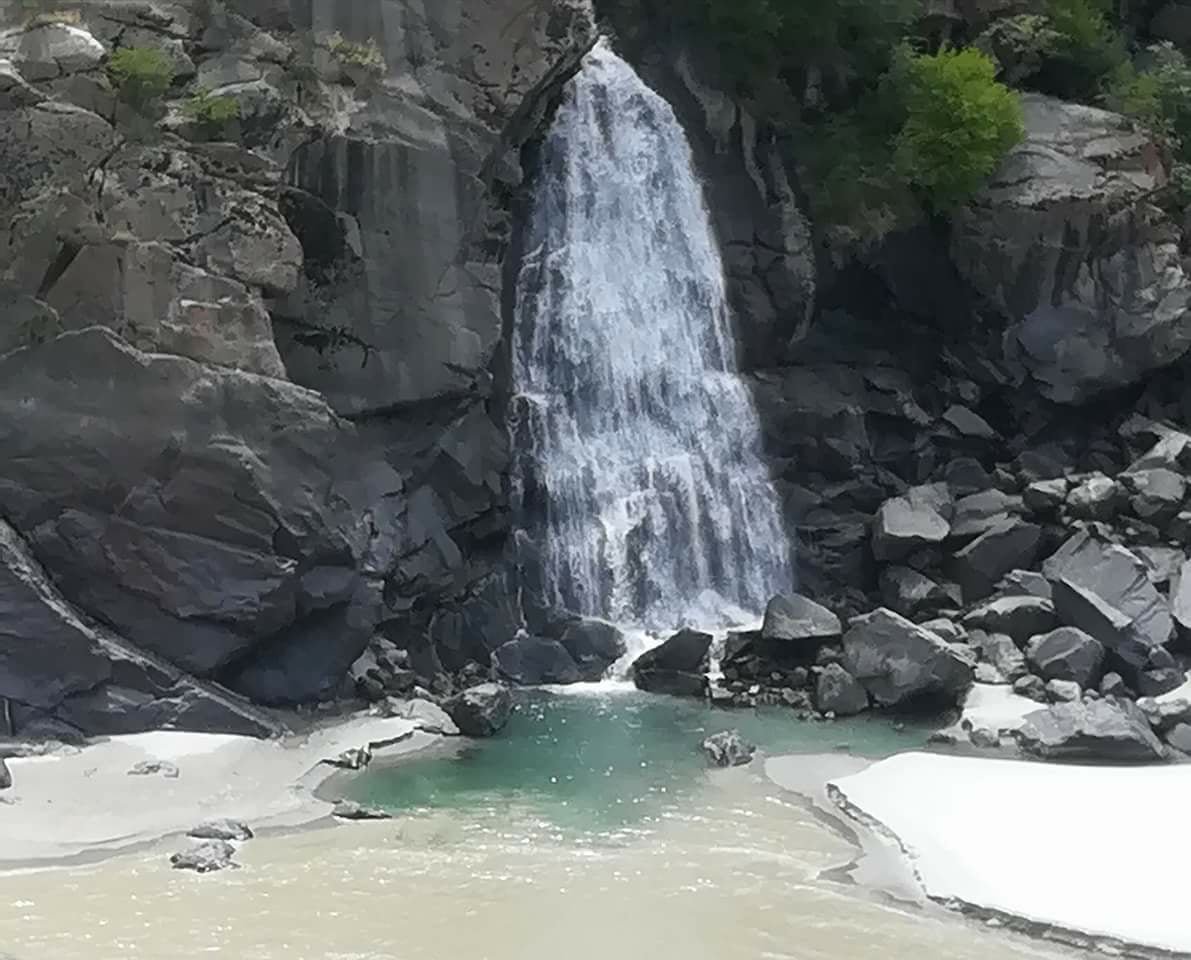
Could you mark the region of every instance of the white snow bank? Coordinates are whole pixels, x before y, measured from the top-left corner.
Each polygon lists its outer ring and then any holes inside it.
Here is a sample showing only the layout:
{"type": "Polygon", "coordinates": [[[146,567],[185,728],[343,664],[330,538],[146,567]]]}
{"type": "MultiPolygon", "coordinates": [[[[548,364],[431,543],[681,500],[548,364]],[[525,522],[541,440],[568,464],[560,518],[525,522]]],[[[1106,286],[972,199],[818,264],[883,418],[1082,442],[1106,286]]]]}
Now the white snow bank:
{"type": "Polygon", "coordinates": [[[878,822],[896,837],[911,860],[927,893],[1074,931],[1175,951],[1191,952],[1191,934],[1184,868],[1191,860],[1191,832],[1183,826],[1191,803],[1191,765],[1142,767],[1088,767],[911,753],[884,760],[861,772],[831,781],[843,807],[878,822]]]}
{"type": "Polygon", "coordinates": [[[961,718],[952,726],[943,731],[953,735],[962,742],[967,740],[968,736],[965,726],[974,730],[986,730],[1005,734],[1020,728],[1025,717],[1032,712],[1045,709],[1045,705],[1014,693],[1010,685],[976,683],[969,689],[962,704],[961,718]]]}
{"type": "Polygon", "coordinates": [[[336,769],[319,763],[357,746],[388,747],[386,755],[416,750],[440,741],[438,737],[416,731],[416,723],[407,719],[361,716],[286,741],[263,741],[241,736],[163,731],[116,737],[76,750],[69,749],[47,756],[6,760],[14,785],[0,797],[0,870],[99,852],[107,853],[189,830],[205,820],[225,817],[243,820],[253,827],[294,827],[327,816],[332,805],[316,798],[313,790],[336,769]],[[144,761],[163,761],[177,766],[178,776],[129,775],[130,768],[144,761]]]}

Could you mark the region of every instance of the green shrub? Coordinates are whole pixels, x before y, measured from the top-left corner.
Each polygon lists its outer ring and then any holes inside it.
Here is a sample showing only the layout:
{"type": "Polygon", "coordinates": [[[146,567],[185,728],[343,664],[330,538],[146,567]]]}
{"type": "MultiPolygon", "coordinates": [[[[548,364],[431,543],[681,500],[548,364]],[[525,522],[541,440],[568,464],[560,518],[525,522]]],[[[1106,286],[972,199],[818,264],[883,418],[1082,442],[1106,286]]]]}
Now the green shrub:
{"type": "Polygon", "coordinates": [[[173,64],[161,50],[139,47],[127,47],[116,50],[109,59],[107,66],[108,74],[122,99],[140,111],[161,98],[169,90],[174,78],[173,64]]]}
{"type": "Polygon", "coordinates": [[[1018,14],[996,20],[975,39],[974,46],[986,53],[998,63],[1002,80],[1011,85],[1027,83],[1057,54],[1064,39],[1048,17],[1040,14],[1018,14]]]}
{"type": "Polygon", "coordinates": [[[1040,87],[1046,92],[1073,99],[1089,100],[1095,98],[1108,78],[1126,59],[1125,41],[1112,22],[1113,0],[1047,0],[1047,17],[1057,36],[1049,61],[1040,73],[1040,87]]]}
{"type": "Polygon", "coordinates": [[[897,66],[894,81],[902,93],[906,119],[894,142],[894,159],[899,174],[923,193],[930,206],[937,210],[947,210],[969,198],[991,174],[1010,148],[1018,143],[1024,134],[1021,104],[1018,95],[996,80],[996,64],[983,52],[972,48],[957,50],[945,49],[934,55],[904,55],[897,66]]]}
{"type": "Polygon", "coordinates": [[[360,43],[347,40],[339,33],[335,33],[329,40],[329,49],[333,57],[342,64],[360,67],[371,73],[380,74],[386,71],[386,63],[381,50],[375,38],[369,38],[366,42],[360,43]]]}
{"type": "Polygon", "coordinates": [[[229,125],[241,116],[240,103],[233,97],[221,95],[212,95],[210,91],[201,89],[183,104],[182,111],[199,129],[203,135],[209,139],[213,139],[221,135],[229,125]]]}

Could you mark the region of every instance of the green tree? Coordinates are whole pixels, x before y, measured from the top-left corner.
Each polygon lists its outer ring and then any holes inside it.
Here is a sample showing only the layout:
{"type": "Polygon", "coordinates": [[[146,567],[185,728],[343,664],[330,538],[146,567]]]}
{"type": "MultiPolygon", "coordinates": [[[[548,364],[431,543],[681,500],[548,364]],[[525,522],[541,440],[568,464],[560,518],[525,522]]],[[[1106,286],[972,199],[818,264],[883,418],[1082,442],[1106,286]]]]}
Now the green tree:
{"type": "Polygon", "coordinates": [[[169,90],[175,75],[172,63],[162,51],[145,47],[126,47],[116,50],[111,56],[107,65],[107,71],[121,98],[138,110],[142,111],[162,97],[169,90]]]}
{"type": "Polygon", "coordinates": [[[923,193],[931,208],[946,211],[970,197],[991,174],[1005,155],[1025,135],[1019,95],[997,81],[995,64],[987,55],[973,48],[957,50],[945,49],[936,54],[903,55],[894,70],[894,83],[902,92],[906,118],[894,142],[894,159],[899,174],[923,193]]]}

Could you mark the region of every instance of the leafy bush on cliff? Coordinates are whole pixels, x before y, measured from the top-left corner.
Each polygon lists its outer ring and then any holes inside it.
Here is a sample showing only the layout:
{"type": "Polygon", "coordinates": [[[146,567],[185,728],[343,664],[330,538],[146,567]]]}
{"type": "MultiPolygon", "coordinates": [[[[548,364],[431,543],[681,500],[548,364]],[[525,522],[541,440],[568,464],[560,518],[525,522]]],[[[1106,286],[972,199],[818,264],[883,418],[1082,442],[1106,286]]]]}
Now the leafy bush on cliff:
{"type": "Polygon", "coordinates": [[[1039,72],[1036,85],[1045,92],[1068,99],[1090,101],[1098,95],[1107,79],[1126,59],[1126,45],[1112,20],[1114,0],[1048,0],[1047,17],[1057,36],[1049,59],[1039,72]]]}
{"type": "Polygon", "coordinates": [[[183,104],[182,111],[206,139],[215,139],[225,134],[232,123],[241,116],[240,103],[234,97],[223,95],[213,95],[209,90],[201,89],[183,104]]]}
{"type": "Polygon", "coordinates": [[[903,92],[906,119],[894,142],[895,163],[901,175],[925,194],[930,206],[943,211],[969,198],[991,174],[1010,148],[1017,144],[1024,134],[1021,104],[1018,95],[996,80],[996,66],[987,55],[973,48],[958,50],[944,49],[933,55],[909,55],[898,65],[896,83],[903,92]]]}
{"type": "Polygon", "coordinates": [[[143,109],[160,99],[169,90],[174,78],[174,68],[167,56],[161,50],[141,47],[127,47],[116,50],[109,59],[107,69],[110,78],[123,100],[138,109],[143,109]]]}
{"type": "Polygon", "coordinates": [[[341,64],[359,67],[371,73],[380,74],[386,70],[386,61],[377,42],[373,37],[362,43],[347,40],[340,33],[336,33],[329,39],[329,51],[341,64]]]}

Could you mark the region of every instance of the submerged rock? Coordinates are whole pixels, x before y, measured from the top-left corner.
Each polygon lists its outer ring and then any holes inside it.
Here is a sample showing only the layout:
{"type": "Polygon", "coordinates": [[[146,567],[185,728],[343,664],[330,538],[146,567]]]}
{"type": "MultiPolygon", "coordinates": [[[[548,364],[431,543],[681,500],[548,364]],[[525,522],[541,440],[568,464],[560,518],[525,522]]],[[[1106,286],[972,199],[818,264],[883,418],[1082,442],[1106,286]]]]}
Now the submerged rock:
{"type": "Polygon", "coordinates": [[[198,839],[232,841],[245,841],[253,838],[253,832],[246,824],[241,821],[229,819],[218,819],[203,823],[188,832],[188,836],[198,839]]]}
{"type": "Polygon", "coordinates": [[[486,683],[467,689],[450,700],[443,706],[463,735],[474,737],[487,737],[495,735],[507,725],[513,709],[512,694],[506,685],[499,683],[486,683]]]}
{"type": "Polygon", "coordinates": [[[711,635],[687,628],[674,634],[659,646],[642,654],[632,665],[631,672],[635,684],[639,689],[682,696],[702,696],[705,686],[705,675],[708,668],[708,656],[713,639],[711,635]]]}
{"type": "Polygon", "coordinates": [[[1049,760],[1137,763],[1161,761],[1165,759],[1164,748],[1153,732],[1145,715],[1134,703],[1124,700],[1103,699],[1062,703],[1027,715],[1015,735],[1023,751],[1030,755],[1049,760]]]}
{"type": "Polygon", "coordinates": [[[235,868],[239,866],[232,859],[236,850],[228,841],[215,839],[206,841],[194,846],[188,850],[173,854],[169,859],[173,869],[190,870],[200,873],[214,872],[227,868],[235,868]]]}
{"type": "Polygon", "coordinates": [[[822,713],[832,712],[837,716],[848,716],[860,713],[868,708],[868,696],[862,684],[840,665],[832,663],[822,668],[817,677],[815,693],[815,707],[822,713]]]}
{"type": "Polygon", "coordinates": [[[722,767],[744,765],[751,762],[757,747],[745,740],[736,730],[720,732],[702,740],[701,748],[713,766],[722,767]]]}
{"type": "Polygon", "coordinates": [[[335,803],[332,813],[333,817],[349,820],[378,820],[391,819],[391,814],[378,807],[367,806],[351,800],[341,799],[335,803]]]}

